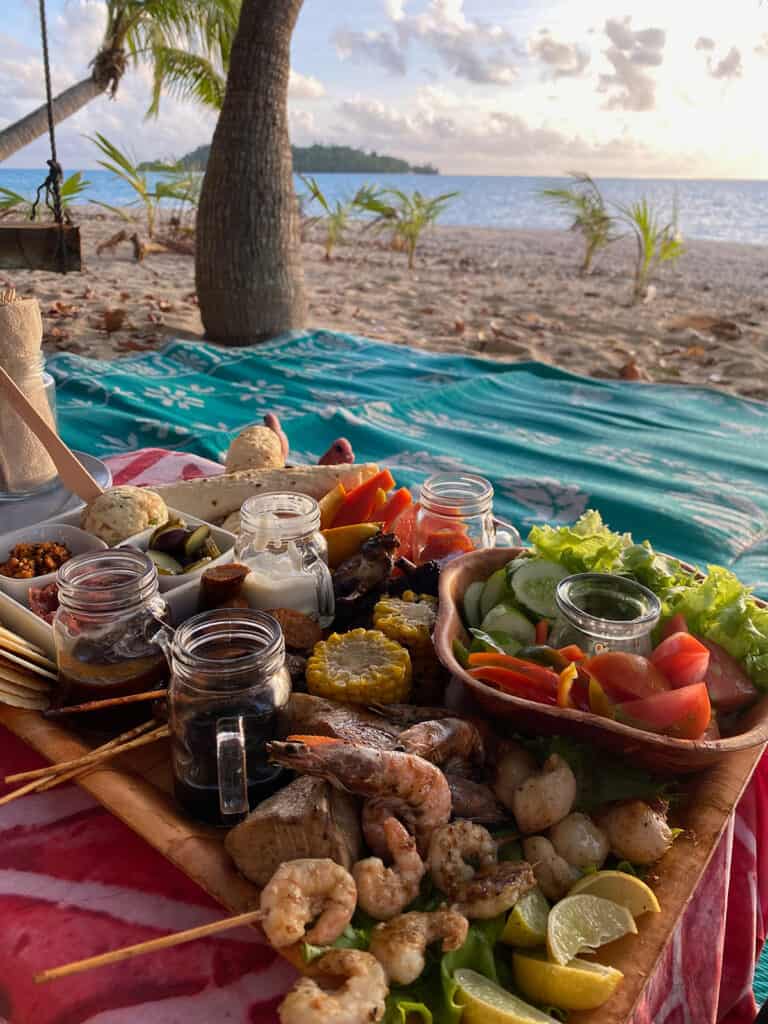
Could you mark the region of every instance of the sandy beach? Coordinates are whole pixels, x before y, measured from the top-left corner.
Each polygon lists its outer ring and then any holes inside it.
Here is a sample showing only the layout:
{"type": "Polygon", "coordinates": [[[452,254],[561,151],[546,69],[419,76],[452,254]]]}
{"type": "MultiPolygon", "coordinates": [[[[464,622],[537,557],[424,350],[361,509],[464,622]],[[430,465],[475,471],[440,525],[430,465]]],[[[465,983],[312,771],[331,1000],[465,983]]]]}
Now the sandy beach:
{"type": "MultiPolygon", "coordinates": [[[[408,270],[405,255],[391,250],[385,241],[353,229],[330,263],[323,258],[322,225],[314,225],[302,247],[309,304],[308,327],[341,330],[419,348],[477,354],[512,361],[536,359],[586,375],[715,386],[757,399],[768,399],[768,250],[764,247],[692,240],[677,266],[663,266],[655,281],[655,294],[642,305],[629,305],[633,243],[624,239],[599,256],[593,274],[582,278],[577,271],[581,255],[580,239],[572,233],[439,227],[423,236],[413,272],[408,270]]],[[[44,315],[46,353],[65,351],[102,358],[126,356],[162,346],[169,338],[202,338],[202,328],[194,292],[193,257],[175,252],[153,253],[137,264],[129,242],[97,255],[96,247],[126,225],[115,216],[80,214],[85,272],[68,276],[28,272],[0,272],[0,283],[37,297],[44,315]]]]}

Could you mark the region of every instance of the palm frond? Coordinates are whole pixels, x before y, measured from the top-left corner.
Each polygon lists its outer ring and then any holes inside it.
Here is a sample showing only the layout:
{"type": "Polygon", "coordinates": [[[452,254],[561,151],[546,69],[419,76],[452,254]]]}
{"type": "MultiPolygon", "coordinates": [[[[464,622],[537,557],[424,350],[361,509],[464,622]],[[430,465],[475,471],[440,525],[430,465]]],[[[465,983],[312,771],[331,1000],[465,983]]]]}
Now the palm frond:
{"type": "Polygon", "coordinates": [[[157,46],[154,51],[153,83],[151,103],[146,113],[147,117],[158,116],[161,97],[164,92],[182,100],[193,100],[204,106],[220,111],[223,102],[226,86],[226,77],[217,69],[209,58],[177,48],[165,46],[157,46]]]}

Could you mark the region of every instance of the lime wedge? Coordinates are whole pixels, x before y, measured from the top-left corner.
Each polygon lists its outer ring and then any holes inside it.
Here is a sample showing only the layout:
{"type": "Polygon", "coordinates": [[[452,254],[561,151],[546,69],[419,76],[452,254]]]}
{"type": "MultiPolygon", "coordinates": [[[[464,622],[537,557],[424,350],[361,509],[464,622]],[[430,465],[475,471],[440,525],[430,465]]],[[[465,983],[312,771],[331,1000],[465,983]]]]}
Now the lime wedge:
{"type": "Polygon", "coordinates": [[[646,912],[658,913],[661,909],[658,901],[654,893],[647,884],[640,879],[624,872],[612,870],[602,870],[579,879],[570,890],[569,895],[587,894],[608,899],[628,909],[635,919],[646,912]]]}
{"type": "Polygon", "coordinates": [[[463,1007],[462,1024],[557,1024],[554,1018],[533,1007],[477,972],[470,969],[462,968],[455,971],[454,978],[459,987],[456,996],[457,1003],[463,1007]]]}
{"type": "Polygon", "coordinates": [[[629,933],[638,933],[632,914],[626,908],[598,896],[580,894],[567,896],[553,907],[549,914],[547,928],[547,947],[550,959],[564,966],[579,953],[592,951],[629,933]]]}
{"type": "Polygon", "coordinates": [[[509,913],[500,941],[509,945],[526,948],[540,946],[546,942],[547,922],[549,911],[549,904],[540,889],[536,887],[523,895],[517,902],[509,913]]]}
{"type": "Polygon", "coordinates": [[[591,1010],[602,1006],[613,994],[623,977],[620,971],[602,964],[574,959],[565,965],[550,962],[542,955],[515,953],[513,959],[515,982],[522,994],[537,1003],[556,1006],[566,1010],[591,1010]]]}

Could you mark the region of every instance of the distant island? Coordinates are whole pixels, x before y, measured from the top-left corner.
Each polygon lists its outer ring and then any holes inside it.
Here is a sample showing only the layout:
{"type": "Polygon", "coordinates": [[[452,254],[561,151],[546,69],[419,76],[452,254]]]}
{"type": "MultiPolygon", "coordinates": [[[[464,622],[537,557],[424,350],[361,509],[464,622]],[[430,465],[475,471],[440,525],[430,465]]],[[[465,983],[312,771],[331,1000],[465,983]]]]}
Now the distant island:
{"type": "MultiPolygon", "coordinates": [[[[437,175],[440,171],[430,164],[412,165],[402,159],[346,146],[324,145],[317,144],[307,147],[292,146],[293,168],[296,173],[370,173],[399,174],[408,173],[437,175]]],[[[139,169],[143,171],[167,171],[171,169],[179,169],[200,171],[206,168],[210,145],[203,145],[182,157],[178,162],[166,161],[148,161],[140,164],[139,169]]]]}

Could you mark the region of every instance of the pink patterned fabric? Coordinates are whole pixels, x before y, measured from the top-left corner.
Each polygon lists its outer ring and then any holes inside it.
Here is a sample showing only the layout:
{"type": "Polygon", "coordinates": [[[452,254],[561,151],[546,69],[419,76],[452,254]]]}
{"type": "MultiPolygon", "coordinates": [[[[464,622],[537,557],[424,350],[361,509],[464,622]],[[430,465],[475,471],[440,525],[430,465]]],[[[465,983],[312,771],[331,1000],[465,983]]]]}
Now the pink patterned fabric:
{"type": "MultiPolygon", "coordinates": [[[[76,786],[65,786],[47,793],[30,795],[0,809],[0,1024],[267,1024],[277,1024],[276,1007],[296,973],[250,929],[242,929],[38,986],[32,978],[40,970],[217,919],[221,909],[187,878],[76,786]]],[[[651,979],[631,1024],[749,1024],[757,1016],[751,982],[768,917],[768,759],[764,755],[661,962],[651,979]]],[[[116,483],[158,484],[222,471],[220,466],[194,456],[151,449],[109,460],[116,483]]],[[[42,759],[9,733],[0,728],[0,776],[42,765],[42,759]]]]}

